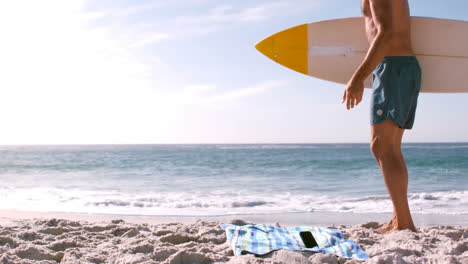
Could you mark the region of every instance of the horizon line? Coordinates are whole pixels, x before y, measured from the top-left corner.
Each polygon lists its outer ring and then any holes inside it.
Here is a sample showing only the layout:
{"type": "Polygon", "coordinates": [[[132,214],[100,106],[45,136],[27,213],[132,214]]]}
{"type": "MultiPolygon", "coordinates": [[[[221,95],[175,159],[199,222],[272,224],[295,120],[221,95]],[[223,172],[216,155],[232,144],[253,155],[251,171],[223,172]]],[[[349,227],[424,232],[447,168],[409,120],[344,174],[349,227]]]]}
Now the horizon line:
{"type": "MultiPolygon", "coordinates": [[[[137,145],[296,145],[319,144],[370,144],[370,142],[288,142],[286,143],[284,142],[275,143],[271,142],[261,143],[255,143],[58,143],[49,143],[27,144],[0,144],[0,147],[17,146],[108,146],[113,145],[115,146],[120,145],[124,146],[137,145]]],[[[436,141],[432,142],[422,141],[413,141],[409,142],[402,142],[402,145],[407,144],[456,144],[454,143],[468,144],[468,142],[462,141],[436,141]]]]}

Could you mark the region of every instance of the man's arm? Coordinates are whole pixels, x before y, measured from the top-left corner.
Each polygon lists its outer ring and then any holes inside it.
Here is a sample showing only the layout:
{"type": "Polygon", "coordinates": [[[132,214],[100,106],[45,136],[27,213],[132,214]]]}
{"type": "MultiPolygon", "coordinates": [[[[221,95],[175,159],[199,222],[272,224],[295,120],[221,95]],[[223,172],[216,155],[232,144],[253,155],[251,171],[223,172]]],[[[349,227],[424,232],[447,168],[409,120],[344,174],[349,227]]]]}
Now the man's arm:
{"type": "Polygon", "coordinates": [[[385,43],[391,37],[392,31],[393,19],[393,15],[391,3],[391,0],[369,0],[374,24],[376,27],[378,32],[376,36],[371,44],[366,56],[364,60],[360,66],[356,71],[352,78],[353,79],[364,82],[367,77],[383,59],[385,55],[386,47],[385,43]]]}
{"type": "Polygon", "coordinates": [[[362,98],[364,87],[364,82],[367,77],[383,59],[387,48],[386,43],[391,37],[393,21],[393,12],[391,4],[391,0],[369,0],[373,22],[377,29],[377,34],[372,42],[364,60],[355,72],[346,87],[343,97],[343,102],[346,101],[347,109],[353,108],[355,105],[359,104],[362,98]]]}

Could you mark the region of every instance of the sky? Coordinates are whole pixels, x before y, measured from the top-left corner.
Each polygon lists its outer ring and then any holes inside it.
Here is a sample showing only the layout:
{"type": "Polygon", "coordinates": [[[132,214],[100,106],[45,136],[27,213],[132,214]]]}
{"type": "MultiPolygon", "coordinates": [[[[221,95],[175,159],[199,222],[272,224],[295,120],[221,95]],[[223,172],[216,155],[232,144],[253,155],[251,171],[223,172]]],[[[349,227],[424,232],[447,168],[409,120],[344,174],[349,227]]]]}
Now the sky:
{"type": "MultiPolygon", "coordinates": [[[[0,2],[0,145],[19,144],[134,144],[251,143],[335,143],[368,142],[370,137],[369,114],[370,90],[366,89],[363,102],[356,108],[348,112],[341,102],[344,86],[312,78],[290,70],[271,61],[254,49],[255,43],[274,33],[296,25],[328,19],[360,16],[360,1],[337,0],[68,0],[9,0],[0,2]]],[[[422,94],[419,98],[414,128],[405,132],[404,142],[468,142],[468,94],[422,94]]],[[[411,0],[410,4],[412,16],[420,16],[468,20],[468,2],[457,0],[411,0]]]]}

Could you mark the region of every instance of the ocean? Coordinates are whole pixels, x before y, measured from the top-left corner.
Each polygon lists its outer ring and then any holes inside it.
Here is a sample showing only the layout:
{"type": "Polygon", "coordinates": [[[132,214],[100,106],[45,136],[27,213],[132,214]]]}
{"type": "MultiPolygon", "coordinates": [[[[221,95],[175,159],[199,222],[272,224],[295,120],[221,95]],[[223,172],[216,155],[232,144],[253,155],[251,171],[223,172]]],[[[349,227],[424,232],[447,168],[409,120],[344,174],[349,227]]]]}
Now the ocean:
{"type": "MultiPolygon", "coordinates": [[[[239,145],[219,144],[215,145],[75,145],[53,146],[0,146],[0,209],[7,209],[48,212],[69,212],[110,214],[176,216],[214,216],[238,214],[258,214],[306,212],[392,213],[392,207],[378,167],[370,152],[368,144],[243,144],[239,145]]],[[[412,213],[459,215],[468,213],[468,143],[407,143],[402,146],[409,170],[409,201],[412,213]]]]}

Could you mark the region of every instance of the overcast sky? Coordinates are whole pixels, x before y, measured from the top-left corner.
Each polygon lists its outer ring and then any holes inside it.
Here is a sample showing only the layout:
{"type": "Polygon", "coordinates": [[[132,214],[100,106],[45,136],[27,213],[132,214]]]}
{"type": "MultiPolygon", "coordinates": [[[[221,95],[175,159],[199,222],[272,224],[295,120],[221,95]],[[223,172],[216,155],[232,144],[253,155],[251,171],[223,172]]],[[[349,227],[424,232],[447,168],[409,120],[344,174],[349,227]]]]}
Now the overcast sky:
{"type": "MultiPolygon", "coordinates": [[[[362,104],[350,112],[340,103],[344,86],[319,80],[291,71],[271,61],[255,50],[254,44],[273,33],[299,24],[333,18],[360,16],[360,1],[334,0],[119,0],[7,0],[0,3],[0,144],[107,144],[130,143],[280,143],[369,142],[369,89],[362,104]]],[[[420,94],[414,130],[406,131],[404,142],[427,142],[468,141],[468,94],[420,94]]],[[[468,20],[468,2],[457,0],[412,0],[411,5],[412,15],[468,20]]]]}

